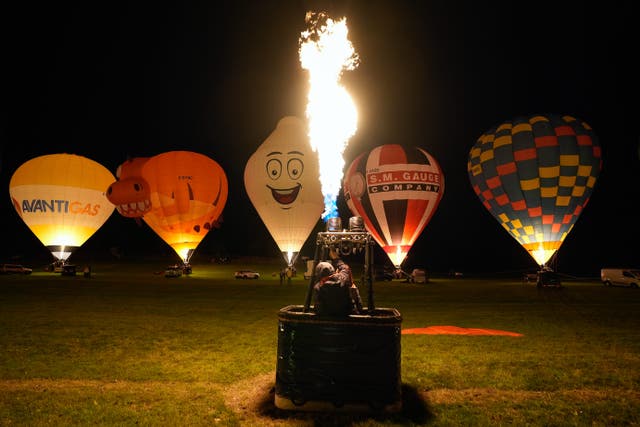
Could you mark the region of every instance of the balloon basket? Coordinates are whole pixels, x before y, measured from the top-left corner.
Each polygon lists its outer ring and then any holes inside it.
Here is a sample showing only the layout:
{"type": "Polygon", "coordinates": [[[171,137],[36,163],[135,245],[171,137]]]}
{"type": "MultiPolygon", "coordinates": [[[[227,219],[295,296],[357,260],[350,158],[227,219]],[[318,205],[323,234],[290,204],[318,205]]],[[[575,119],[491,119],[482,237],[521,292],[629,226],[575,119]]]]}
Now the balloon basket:
{"type": "Polygon", "coordinates": [[[336,318],[319,317],[314,313],[306,311],[303,305],[291,305],[281,309],[278,314],[278,348],[275,393],[275,404],[279,409],[302,411],[353,412],[389,413],[401,411],[401,314],[394,308],[377,308],[364,315],[354,315],[336,318]]]}

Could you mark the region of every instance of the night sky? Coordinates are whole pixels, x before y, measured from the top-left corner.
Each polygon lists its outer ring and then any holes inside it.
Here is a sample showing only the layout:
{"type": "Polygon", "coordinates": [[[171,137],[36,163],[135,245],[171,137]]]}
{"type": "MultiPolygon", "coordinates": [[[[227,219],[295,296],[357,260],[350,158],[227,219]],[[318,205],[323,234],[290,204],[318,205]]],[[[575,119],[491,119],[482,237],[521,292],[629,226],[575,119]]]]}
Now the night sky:
{"type": "MultiPolygon", "coordinates": [[[[298,37],[305,28],[304,12],[325,10],[336,19],[346,16],[352,42],[361,59],[358,69],[344,73],[342,81],[357,105],[360,118],[356,135],[351,139],[344,155],[347,165],[360,153],[387,142],[423,147],[439,161],[445,175],[445,193],[437,211],[410,252],[404,266],[425,266],[429,271],[500,272],[535,270],[535,262],[483,207],[470,186],[466,168],[469,149],[483,132],[516,116],[540,113],[568,114],[588,122],[598,136],[603,151],[603,169],[589,204],[562,246],[555,260],[555,269],[568,274],[596,276],[601,266],[640,266],[637,247],[640,237],[638,223],[639,178],[638,131],[637,37],[633,38],[631,3],[587,6],[584,2],[532,2],[518,7],[509,2],[426,1],[264,1],[147,3],[143,2],[86,2],[80,6],[20,4],[4,10],[4,111],[0,157],[0,217],[4,226],[0,261],[17,256],[28,265],[49,254],[14,211],[8,193],[9,178],[22,163],[39,155],[64,152],[87,156],[114,172],[127,157],[149,157],[169,150],[189,150],[208,155],[222,166],[229,179],[229,195],[221,229],[211,231],[195,252],[204,256],[219,254],[281,256],[246,194],[243,179],[245,163],[284,115],[304,116],[308,79],[298,60],[298,37]]],[[[115,246],[127,254],[171,254],[171,250],[144,224],[140,226],[114,212],[109,221],[72,256],[107,256],[115,246]]],[[[340,197],[337,203],[344,223],[351,215],[340,197]]],[[[314,232],[301,253],[313,257],[314,232]]]]}

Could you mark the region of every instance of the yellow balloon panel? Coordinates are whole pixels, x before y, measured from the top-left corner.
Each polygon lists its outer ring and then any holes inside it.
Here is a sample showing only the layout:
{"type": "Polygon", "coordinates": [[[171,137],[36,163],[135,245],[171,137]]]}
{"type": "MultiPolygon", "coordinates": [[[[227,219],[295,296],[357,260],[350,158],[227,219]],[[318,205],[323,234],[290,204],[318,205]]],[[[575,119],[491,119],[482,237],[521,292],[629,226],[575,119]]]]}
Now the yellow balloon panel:
{"type": "Polygon", "coordinates": [[[65,187],[97,190],[102,193],[106,188],[104,183],[108,182],[107,187],[115,178],[109,170],[97,162],[82,156],[70,154],[52,154],[37,157],[27,161],[18,168],[13,175],[10,182],[10,189],[22,185],[47,185],[55,187],[65,187]]]}
{"type": "Polygon", "coordinates": [[[26,162],[18,168],[12,177],[9,186],[11,199],[15,209],[24,222],[40,241],[59,257],[66,259],[73,250],[79,247],[95,233],[106,221],[114,210],[114,206],[106,199],[104,191],[114,179],[113,175],[104,167],[98,163],[85,157],[68,154],[54,154],[37,157],[26,162]],[[61,251],[66,255],[58,255],[59,250],[52,247],[67,247],[67,251],[61,251]]]}

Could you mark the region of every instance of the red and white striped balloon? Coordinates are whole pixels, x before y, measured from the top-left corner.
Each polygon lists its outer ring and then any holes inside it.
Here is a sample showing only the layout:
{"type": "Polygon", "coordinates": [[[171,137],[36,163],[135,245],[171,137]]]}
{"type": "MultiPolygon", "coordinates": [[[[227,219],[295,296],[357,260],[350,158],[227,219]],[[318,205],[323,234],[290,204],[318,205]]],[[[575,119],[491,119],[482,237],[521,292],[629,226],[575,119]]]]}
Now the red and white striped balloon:
{"type": "Polygon", "coordinates": [[[387,144],[375,148],[358,156],[350,165],[346,171],[343,182],[343,191],[346,202],[353,215],[362,216],[367,230],[383,249],[394,265],[399,268],[414,243],[429,222],[439,204],[444,192],[444,175],[437,161],[424,149],[417,147],[407,147],[397,144],[387,144]]]}

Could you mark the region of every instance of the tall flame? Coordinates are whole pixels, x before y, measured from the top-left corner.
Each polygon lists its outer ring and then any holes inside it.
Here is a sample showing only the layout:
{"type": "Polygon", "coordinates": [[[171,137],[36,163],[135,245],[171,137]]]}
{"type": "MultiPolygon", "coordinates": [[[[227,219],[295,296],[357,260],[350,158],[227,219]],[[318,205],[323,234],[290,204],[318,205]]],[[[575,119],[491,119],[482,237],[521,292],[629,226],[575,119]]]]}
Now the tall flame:
{"type": "Polygon", "coordinates": [[[325,206],[322,216],[324,220],[338,216],[336,201],[341,185],[341,181],[345,162],[342,156],[349,139],[354,135],[357,129],[357,109],[347,90],[338,83],[344,70],[354,70],[358,65],[358,56],[348,38],[348,30],[345,17],[336,22],[323,12],[307,12],[305,20],[310,29],[302,32],[299,41],[299,56],[302,68],[308,70],[310,86],[306,114],[308,121],[310,142],[313,150],[318,153],[321,185],[325,206]]]}

